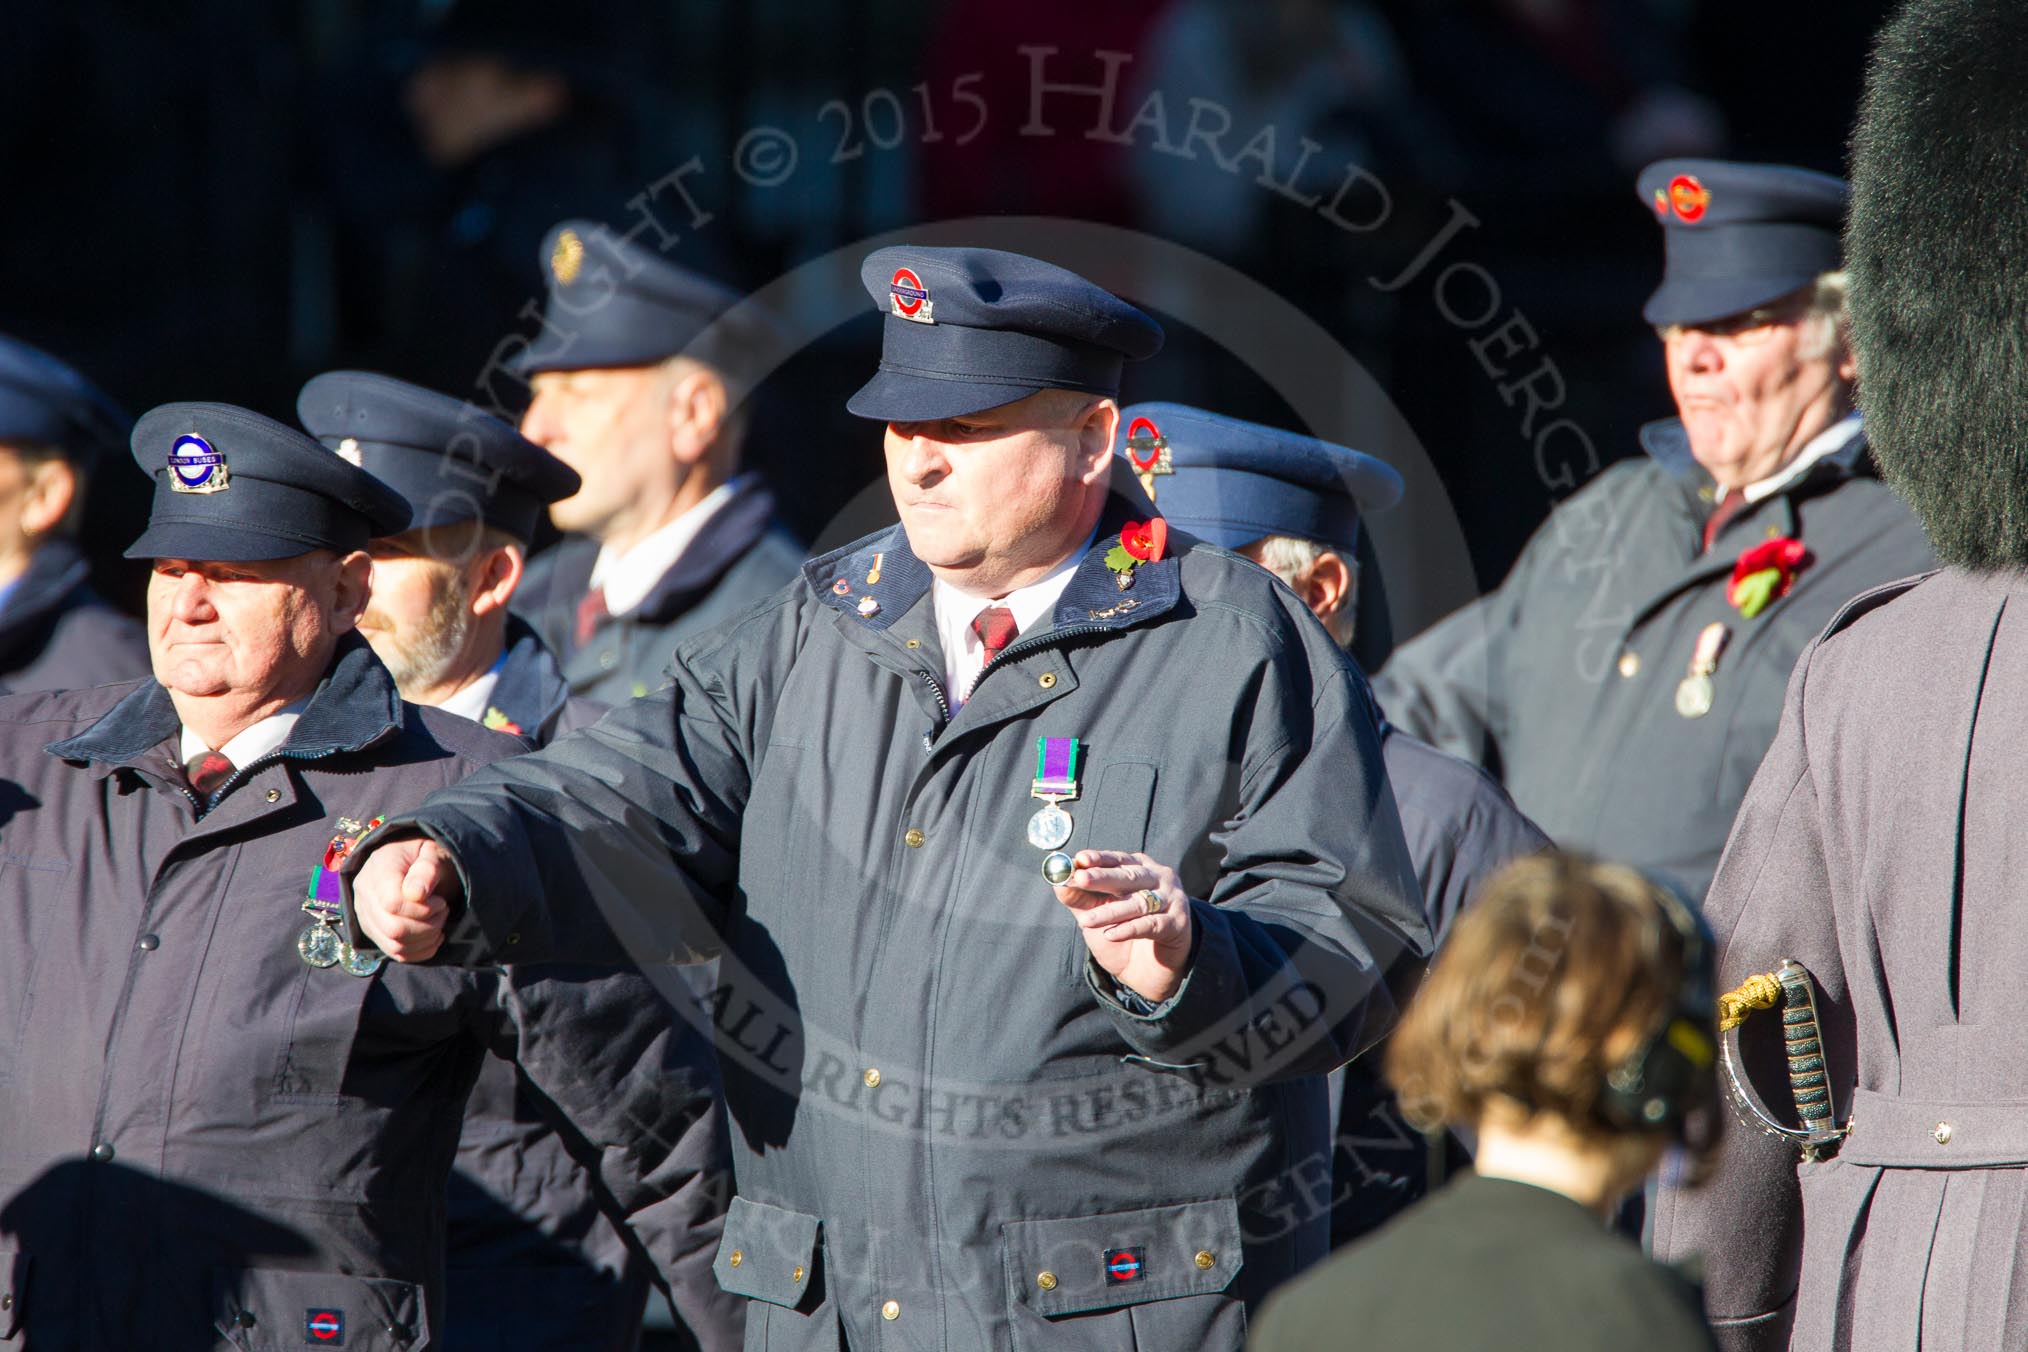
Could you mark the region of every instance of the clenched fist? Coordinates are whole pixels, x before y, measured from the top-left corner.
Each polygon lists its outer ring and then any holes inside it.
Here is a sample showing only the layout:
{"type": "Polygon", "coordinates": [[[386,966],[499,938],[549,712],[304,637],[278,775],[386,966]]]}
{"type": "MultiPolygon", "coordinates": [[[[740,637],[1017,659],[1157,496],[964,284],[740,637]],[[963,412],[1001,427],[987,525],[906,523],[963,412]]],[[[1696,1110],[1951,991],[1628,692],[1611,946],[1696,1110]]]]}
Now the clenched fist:
{"type": "Polygon", "coordinates": [[[350,878],[357,926],[388,956],[400,962],[421,962],[434,955],[441,945],[451,905],[462,898],[462,882],[449,854],[432,841],[410,838],[375,846],[350,878]]]}

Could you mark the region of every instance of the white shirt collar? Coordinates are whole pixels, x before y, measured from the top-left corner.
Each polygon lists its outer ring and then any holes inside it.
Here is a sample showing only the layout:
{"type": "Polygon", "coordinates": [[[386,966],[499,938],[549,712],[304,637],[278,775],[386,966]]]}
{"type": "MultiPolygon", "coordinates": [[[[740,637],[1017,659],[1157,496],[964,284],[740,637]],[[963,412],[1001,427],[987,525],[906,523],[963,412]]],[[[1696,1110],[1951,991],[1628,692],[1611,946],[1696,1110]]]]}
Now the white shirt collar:
{"type": "MultiPolygon", "coordinates": [[[[218,749],[238,769],[242,769],[269,755],[286,742],[310,700],[305,697],[262,719],[238,733],[218,749]]],[[[190,760],[210,750],[205,741],[185,724],[180,731],[180,758],[187,765],[190,760]]]]}
{"type": "Polygon", "coordinates": [[[483,722],[491,704],[491,697],[498,683],[504,659],[504,653],[502,659],[466,686],[438,705],[443,711],[477,722],[483,722]]]}
{"type": "Polygon", "coordinates": [[[1772,475],[1745,487],[1742,491],[1745,502],[1751,504],[1770,496],[1792,482],[1819,460],[1842,447],[1852,436],[1861,417],[1858,412],[1853,412],[1830,426],[1809,441],[1796,456],[1772,475]]]}
{"type": "Polygon", "coordinates": [[[741,476],[723,484],[671,522],[620,553],[602,546],[589,579],[589,587],[603,588],[607,612],[619,616],[637,608],[686,551],[712,517],[727,504],[749,476],[741,476]]]}
{"type": "Polygon", "coordinates": [[[1013,611],[1018,633],[1024,633],[1051,612],[1090,548],[1095,535],[1044,577],[999,599],[971,595],[937,578],[933,583],[933,598],[938,634],[944,657],[946,695],[953,713],[962,707],[984,666],[983,645],[971,625],[983,608],[999,604],[1013,611]]]}

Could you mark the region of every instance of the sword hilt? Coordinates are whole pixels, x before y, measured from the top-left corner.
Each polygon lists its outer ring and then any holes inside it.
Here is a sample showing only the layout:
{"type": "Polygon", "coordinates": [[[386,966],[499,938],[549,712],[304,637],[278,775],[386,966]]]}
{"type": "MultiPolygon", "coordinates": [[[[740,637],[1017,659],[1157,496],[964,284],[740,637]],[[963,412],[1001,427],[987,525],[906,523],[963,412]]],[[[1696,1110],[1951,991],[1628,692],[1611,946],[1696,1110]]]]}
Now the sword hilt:
{"type": "Polygon", "coordinates": [[[1752,1116],[1763,1130],[1793,1142],[1809,1160],[1825,1158],[1847,1132],[1835,1122],[1813,980],[1806,967],[1785,957],[1775,972],[1752,977],[1737,990],[1720,998],[1723,1031],[1734,1030],[1752,1011],[1780,1004],[1791,1096],[1802,1129],[1786,1127],[1760,1106],[1736,1063],[1727,1039],[1721,1035],[1721,1053],[1737,1105],[1752,1116]]]}

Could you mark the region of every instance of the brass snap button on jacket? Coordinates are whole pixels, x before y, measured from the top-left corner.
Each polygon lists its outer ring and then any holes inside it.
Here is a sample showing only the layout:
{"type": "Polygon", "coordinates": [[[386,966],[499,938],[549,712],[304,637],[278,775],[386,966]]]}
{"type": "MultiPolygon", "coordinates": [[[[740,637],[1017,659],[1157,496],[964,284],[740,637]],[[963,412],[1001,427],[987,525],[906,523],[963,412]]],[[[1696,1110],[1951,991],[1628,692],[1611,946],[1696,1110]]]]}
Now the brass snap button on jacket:
{"type": "Polygon", "coordinates": [[[920,829],[912,828],[905,833],[904,841],[911,848],[920,849],[925,842],[925,835],[920,829]]]}
{"type": "Polygon", "coordinates": [[[1215,1264],[1215,1255],[1209,1251],[1201,1250],[1196,1253],[1194,1261],[1199,1270],[1210,1270],[1215,1264]]]}
{"type": "Polygon", "coordinates": [[[881,1072],[876,1068],[869,1068],[863,1074],[862,1078],[865,1085],[870,1088],[877,1088],[882,1081],[881,1072]]]}
{"type": "Polygon", "coordinates": [[[728,1263],[730,1267],[736,1268],[740,1266],[743,1260],[743,1251],[736,1249],[729,1254],[728,1263]]]}
{"type": "Polygon", "coordinates": [[[890,1299],[881,1306],[881,1314],[884,1320],[892,1321],[897,1320],[902,1310],[898,1301],[890,1299]]]}
{"type": "Polygon", "coordinates": [[[1044,689],[1052,689],[1056,686],[1058,678],[1054,672],[1044,672],[1038,678],[1038,685],[1044,689]]]}
{"type": "Polygon", "coordinates": [[[1037,1275],[1037,1285],[1044,1291],[1053,1291],[1058,1286],[1058,1280],[1055,1274],[1049,1271],[1044,1271],[1037,1275]]]}

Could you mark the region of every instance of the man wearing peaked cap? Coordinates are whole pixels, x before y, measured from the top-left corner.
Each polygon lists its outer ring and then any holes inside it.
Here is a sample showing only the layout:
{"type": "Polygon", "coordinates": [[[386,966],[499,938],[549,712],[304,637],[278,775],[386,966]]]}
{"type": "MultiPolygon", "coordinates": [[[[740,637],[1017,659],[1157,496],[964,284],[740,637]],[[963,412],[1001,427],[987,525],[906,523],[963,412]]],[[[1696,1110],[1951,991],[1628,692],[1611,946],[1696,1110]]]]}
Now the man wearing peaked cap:
{"type": "MultiPolygon", "coordinates": [[[[321,442],[399,492],[413,511],[408,530],[370,541],[374,582],[360,627],[409,702],[434,706],[542,744],[557,732],[594,722],[604,706],[570,695],[552,656],[526,623],[506,610],[521,576],[527,546],[546,505],[579,490],[578,474],[506,425],[465,402],[382,375],[341,370],[313,377],[298,394],[298,420],[321,442]]],[[[554,1111],[506,1054],[487,1055],[470,1102],[449,1198],[448,1349],[519,1342],[625,1348],[636,1344],[651,1281],[669,1285],[638,1253],[688,1255],[670,1271],[676,1306],[707,1347],[736,1342],[744,1311],[720,1291],[708,1268],[725,1202],[707,1183],[731,1170],[722,1116],[707,1097],[681,1150],[695,1184],[632,1217],[635,1245],[620,1232],[627,1219],[606,1214],[606,1191],[552,1120],[554,1111]]],[[[576,968],[551,973],[559,989],[568,981],[629,1013],[644,1039],[676,1016],[649,981],[628,969],[576,968]]],[[[687,1078],[715,1085],[715,1069],[700,1039],[668,1036],[663,1046],[707,1058],[687,1078]]]]}
{"type": "Polygon", "coordinates": [[[671,1021],[638,1017],[639,993],[518,968],[487,974],[391,969],[342,942],[336,865],[374,818],[403,810],[523,743],[455,716],[404,704],[386,670],[353,631],[368,594],[368,540],[403,531],[412,513],[400,495],[297,430],[227,404],[158,407],[133,428],[132,453],[156,483],[148,528],[131,552],[153,560],[146,625],[154,677],[96,688],[0,698],[9,868],[0,869],[0,988],[19,998],[0,1000],[0,1204],[0,1336],[38,1347],[269,1347],[311,1341],[390,1351],[441,1345],[444,1196],[467,1095],[489,1047],[510,1046],[529,1077],[587,1141],[642,1130],[637,1154],[601,1158],[602,1182],[627,1213],[642,1213],[697,1181],[680,1145],[714,1094],[702,1051],[670,1052],[671,1021]]]}
{"type": "Polygon", "coordinates": [[[1818,1094],[1811,1150],[1747,1126],[1726,1132],[1706,1187],[1663,1186],[1653,1211],[1656,1256],[1670,1262],[1701,1258],[1706,1308],[1725,1352],[2028,1347],[2028,1145],[2022,1105],[2028,1098],[2021,977],[2028,964],[2028,916],[2021,899],[2023,766],[2028,763],[2028,666],[2022,602],[2028,590],[2028,458],[2023,458],[2028,278],[2019,247],[2028,234],[2028,106],[2018,95],[2028,59],[2028,9],[2009,0],[1908,0],[1876,39],[1851,144],[1852,201],[1845,239],[1853,280],[1853,337],[1871,436],[1885,479],[1909,500],[1945,566],[1856,597],[1805,648],[1788,685],[1777,734],[1743,803],[1708,900],[1721,990],[1795,962],[1817,985],[1818,1058],[1788,1039],[1789,1006],[1751,1015],[1736,1037],[1747,1094],[1785,1126],[1818,1094]]]}
{"type": "MultiPolygon", "coordinates": [[[[1174,403],[1145,403],[1122,409],[1121,457],[1156,487],[1158,505],[1169,524],[1260,563],[1295,590],[1341,645],[1351,644],[1359,574],[1355,561],[1363,517],[1399,502],[1403,482],[1391,467],[1373,457],[1319,439],[1174,403]]],[[[1512,859],[1547,848],[1550,842],[1484,770],[1402,733],[1377,713],[1382,754],[1434,938],[1438,944],[1483,880],[1512,859]]],[[[1331,1075],[1334,1143],[1333,1245],[1360,1237],[1417,1199],[1430,1186],[1428,1148],[1420,1133],[1408,1127],[1368,1057],[1331,1075]]]]}
{"type": "Polygon", "coordinates": [[[1302,1162],[1330,1157],[1324,1074],[1381,1036],[1428,936],[1362,676],[1293,595],[1257,568],[1167,527],[1114,453],[1121,369],[1159,345],[1156,323],[1080,276],[1007,252],[906,246],[873,253],[863,275],[886,326],[881,367],[850,407],[880,422],[900,524],[810,562],[794,586],[678,650],[671,687],[392,820],[356,858],[354,936],[406,960],[490,961],[503,934],[542,956],[616,956],[720,962],[721,1043],[738,1181],[715,1269],[774,1345],[936,1348],[1157,1346],[1239,1352],[1249,1305],[1326,1250],[1329,1220],[1305,1199],[1302,1162]]]}
{"type": "Polygon", "coordinates": [[[676,642],[730,616],[792,579],[804,552],[774,519],[774,501],[756,475],[739,472],[752,388],[766,369],[771,335],[734,293],[594,223],[570,220],[552,229],[540,252],[549,297],[540,332],[513,365],[532,380],[533,397],[520,431],[578,472],[583,487],[551,505],[550,516],[567,538],[532,561],[516,605],[560,658],[572,692],[614,704],[659,687],[676,642]]]}
{"type": "Polygon", "coordinates": [[[18,340],[0,334],[0,688],[34,690],[84,686],[130,679],[147,671],[146,645],[140,625],[100,598],[89,584],[90,565],[74,542],[83,513],[87,486],[101,451],[123,446],[132,421],[70,366],[18,340]]]}
{"type": "MultiPolygon", "coordinates": [[[[1934,555],[1904,503],[1877,479],[1856,408],[1838,235],[1846,194],[1839,180],[1799,168],[1703,160],[1663,160],[1638,175],[1636,199],[1662,230],[1666,266],[1643,314],[1656,327],[1677,416],[1641,429],[1642,456],[1610,466],[1557,507],[1498,588],[1397,648],[1374,685],[1394,723],[1497,774],[1518,805],[1564,847],[1595,851],[1665,875],[1695,898],[1707,889],[1742,796],[1775,731],[1785,681],[1805,643],[1856,593],[1934,564],[1934,555]]],[[[1562,443],[1536,448],[1545,467],[1569,449],[1562,443]]]]}

